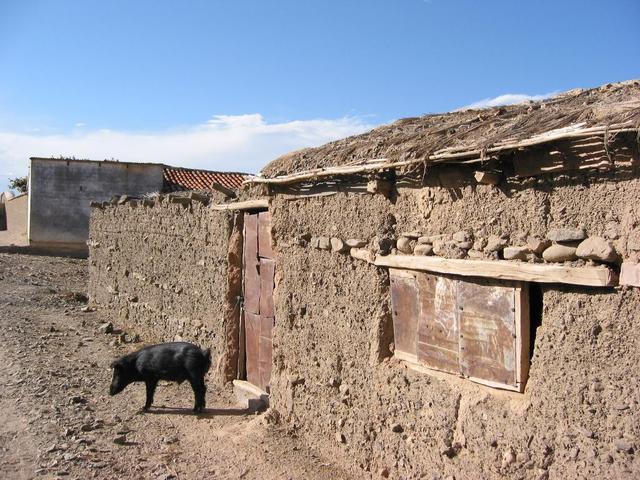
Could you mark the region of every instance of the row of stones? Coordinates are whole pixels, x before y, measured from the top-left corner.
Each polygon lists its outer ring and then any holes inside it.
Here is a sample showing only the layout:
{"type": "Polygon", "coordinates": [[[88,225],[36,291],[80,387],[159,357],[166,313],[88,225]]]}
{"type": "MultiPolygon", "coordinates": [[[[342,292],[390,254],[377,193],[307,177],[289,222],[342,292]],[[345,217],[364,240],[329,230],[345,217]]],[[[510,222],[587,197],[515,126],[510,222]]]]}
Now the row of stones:
{"type": "MultiPolygon", "coordinates": [[[[543,262],[562,262],[580,259],[604,263],[617,263],[620,258],[611,242],[599,236],[588,236],[583,228],[561,229],[549,231],[546,238],[537,235],[517,238],[511,243],[509,235],[475,236],[471,231],[460,231],[453,234],[424,235],[420,232],[403,233],[396,239],[385,238],[375,239],[371,242],[374,251],[383,255],[391,253],[422,256],[433,255],[449,258],[499,259],[527,261],[536,263],[543,262]]],[[[367,246],[369,241],[361,239],[342,239],[334,237],[312,237],[309,242],[312,247],[322,250],[344,253],[354,248],[358,249],[367,246]]]]}
{"type": "Polygon", "coordinates": [[[156,203],[160,204],[165,200],[171,203],[176,203],[184,206],[188,206],[193,202],[198,202],[207,205],[211,198],[205,194],[191,191],[187,194],[170,194],[166,195],[160,194],[147,198],[136,198],[128,195],[114,196],[107,202],[99,202],[91,201],[90,206],[94,208],[106,208],[111,206],[115,206],[127,204],[133,207],[141,206],[148,207],[153,207],[156,203]]]}
{"type": "Polygon", "coordinates": [[[566,228],[549,231],[546,237],[536,236],[518,237],[511,243],[509,235],[493,235],[486,238],[481,236],[475,237],[471,231],[460,231],[450,235],[424,236],[418,232],[401,235],[396,242],[397,253],[420,255],[435,255],[451,258],[478,258],[516,260],[535,262],[562,262],[580,259],[606,263],[614,263],[620,260],[614,246],[610,241],[598,236],[588,236],[584,228],[566,228]]]}

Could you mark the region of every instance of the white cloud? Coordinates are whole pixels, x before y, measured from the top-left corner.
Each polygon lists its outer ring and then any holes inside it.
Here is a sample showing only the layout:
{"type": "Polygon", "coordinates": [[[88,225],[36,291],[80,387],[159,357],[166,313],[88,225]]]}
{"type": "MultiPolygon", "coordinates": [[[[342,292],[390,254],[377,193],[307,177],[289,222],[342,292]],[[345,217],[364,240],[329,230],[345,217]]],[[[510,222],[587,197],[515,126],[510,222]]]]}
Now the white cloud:
{"type": "Polygon", "coordinates": [[[0,174],[26,174],[29,157],[37,156],[46,157],[68,157],[98,159],[117,159],[121,161],[163,163],[175,166],[216,170],[241,171],[254,173],[281,154],[300,148],[320,145],[329,141],[366,131],[373,127],[357,117],[347,117],[336,119],[301,120],[268,124],[260,114],[242,115],[217,115],[205,123],[185,128],[156,132],[131,132],[111,130],[84,130],[66,134],[42,135],[0,131],[0,174]]]}
{"type": "Polygon", "coordinates": [[[524,103],[528,101],[539,101],[553,96],[556,92],[538,95],[518,94],[507,93],[493,98],[487,98],[461,108],[458,110],[471,109],[475,109],[491,107],[524,103]]]}
{"type": "Polygon", "coordinates": [[[86,126],[86,124],[81,122],[77,122],[79,123],[75,123],[74,126],[78,128],[81,128],[86,126]]]}

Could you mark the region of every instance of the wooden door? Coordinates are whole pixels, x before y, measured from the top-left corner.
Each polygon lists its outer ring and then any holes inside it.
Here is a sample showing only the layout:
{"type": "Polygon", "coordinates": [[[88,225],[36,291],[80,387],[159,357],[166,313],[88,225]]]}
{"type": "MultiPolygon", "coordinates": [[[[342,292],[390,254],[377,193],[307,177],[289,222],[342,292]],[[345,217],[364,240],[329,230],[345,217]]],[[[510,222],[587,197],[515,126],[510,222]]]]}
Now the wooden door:
{"type": "Polygon", "coordinates": [[[273,298],[275,263],[271,246],[270,212],[245,213],[244,224],[243,275],[243,313],[246,380],[269,394],[272,362],[272,330],[274,322],[274,305],[273,298]]]}

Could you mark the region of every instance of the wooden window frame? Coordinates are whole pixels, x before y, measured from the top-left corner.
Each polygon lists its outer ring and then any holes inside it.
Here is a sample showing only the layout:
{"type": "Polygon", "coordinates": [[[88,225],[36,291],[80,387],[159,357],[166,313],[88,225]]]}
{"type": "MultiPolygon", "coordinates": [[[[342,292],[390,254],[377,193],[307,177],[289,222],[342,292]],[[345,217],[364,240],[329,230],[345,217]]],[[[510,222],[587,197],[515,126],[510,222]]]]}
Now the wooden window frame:
{"type": "Polygon", "coordinates": [[[429,272],[389,268],[395,346],[394,357],[423,369],[444,371],[490,387],[519,392],[523,392],[529,374],[530,334],[529,283],[525,282],[443,275],[429,272]],[[504,381],[468,374],[475,369],[488,368],[485,359],[494,360],[498,357],[486,357],[470,367],[465,365],[465,361],[474,358],[473,354],[464,351],[465,345],[473,345],[473,339],[466,342],[461,331],[461,319],[465,314],[464,307],[473,304],[473,299],[465,305],[464,292],[470,293],[498,295],[502,301],[502,314],[495,314],[493,309],[483,309],[483,303],[476,304],[476,322],[470,332],[479,332],[477,345],[484,354],[482,347],[498,345],[498,350],[489,353],[503,353],[504,381]],[[440,341],[440,346],[419,340],[425,338],[425,325],[446,327],[452,329],[440,341]],[[456,332],[458,351],[455,360],[445,358],[438,366],[437,355],[431,356],[435,359],[430,365],[425,353],[431,347],[445,352],[440,358],[454,353],[450,332],[456,332]],[[449,290],[437,294],[435,286],[439,283],[448,285],[449,290]],[[438,309],[438,302],[450,305],[453,312],[438,309]],[[510,331],[513,338],[513,364],[510,359],[510,331]],[[488,336],[496,325],[505,329],[496,328],[497,334],[493,337],[488,336]],[[485,333],[481,332],[485,323],[485,333]],[[442,299],[442,295],[449,298],[442,299]]]}

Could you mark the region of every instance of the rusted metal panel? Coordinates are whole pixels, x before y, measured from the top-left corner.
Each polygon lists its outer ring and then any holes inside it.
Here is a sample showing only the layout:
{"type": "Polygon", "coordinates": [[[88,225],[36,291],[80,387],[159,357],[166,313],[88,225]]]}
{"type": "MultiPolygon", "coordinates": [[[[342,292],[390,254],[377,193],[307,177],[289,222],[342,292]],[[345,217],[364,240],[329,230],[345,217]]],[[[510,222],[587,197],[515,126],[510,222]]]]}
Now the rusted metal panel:
{"type": "Polygon", "coordinates": [[[269,211],[265,211],[258,214],[258,253],[260,257],[273,259],[274,257],[271,242],[272,241],[271,234],[271,220],[269,211]]]}
{"type": "Polygon", "coordinates": [[[259,307],[261,316],[268,317],[274,317],[274,300],[273,296],[274,286],[274,282],[275,262],[270,259],[262,258],[259,260],[260,268],[260,307],[259,307]]]}
{"type": "Polygon", "coordinates": [[[491,383],[507,385],[513,388],[517,386],[516,377],[517,369],[515,311],[515,291],[513,283],[479,281],[460,281],[458,285],[458,313],[460,333],[460,364],[462,373],[468,377],[491,383]]]}
{"type": "Polygon", "coordinates": [[[261,379],[260,368],[260,338],[261,324],[259,315],[256,315],[246,311],[244,314],[245,323],[246,361],[247,381],[257,386],[260,386],[261,379]]]}
{"type": "Polygon", "coordinates": [[[418,288],[415,273],[401,270],[390,269],[391,298],[392,304],[392,312],[394,332],[394,342],[396,352],[402,352],[414,358],[417,354],[417,327],[420,310],[420,305],[418,299],[418,288]]]}
{"type": "Polygon", "coordinates": [[[457,281],[448,277],[436,276],[418,272],[417,277],[420,299],[420,315],[418,323],[417,354],[418,362],[435,369],[452,373],[459,373],[460,369],[458,356],[459,344],[458,322],[456,305],[457,301],[457,281]]]}
{"type": "Polygon", "coordinates": [[[244,307],[246,311],[256,314],[260,313],[260,285],[258,253],[258,214],[245,214],[243,262],[243,272],[244,276],[243,283],[243,287],[244,307]]]}

